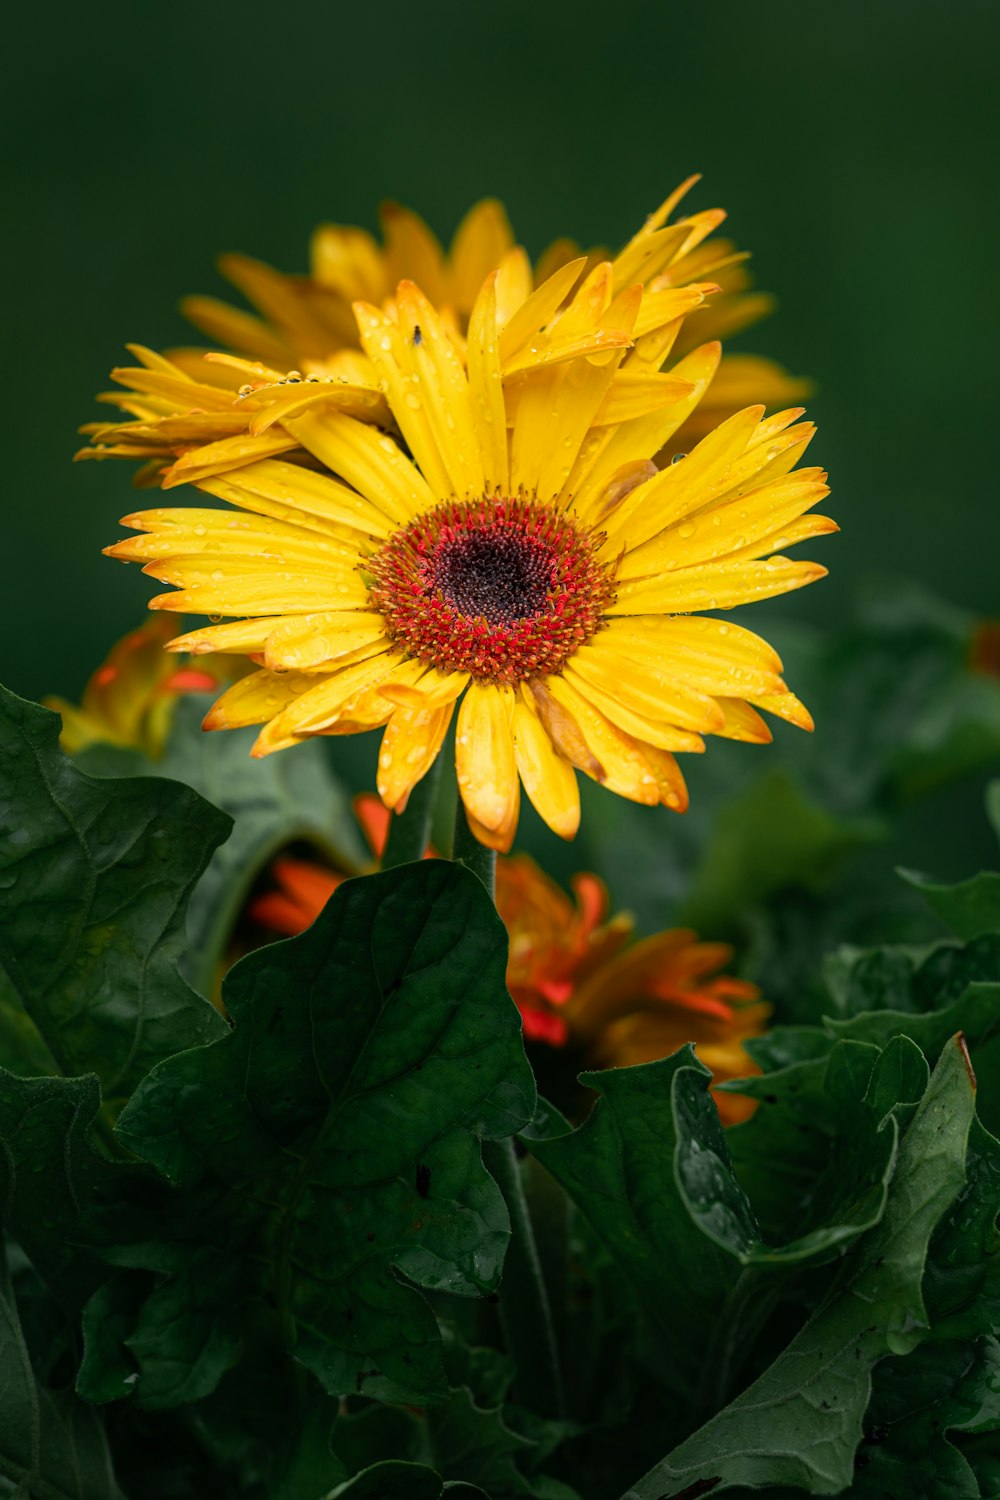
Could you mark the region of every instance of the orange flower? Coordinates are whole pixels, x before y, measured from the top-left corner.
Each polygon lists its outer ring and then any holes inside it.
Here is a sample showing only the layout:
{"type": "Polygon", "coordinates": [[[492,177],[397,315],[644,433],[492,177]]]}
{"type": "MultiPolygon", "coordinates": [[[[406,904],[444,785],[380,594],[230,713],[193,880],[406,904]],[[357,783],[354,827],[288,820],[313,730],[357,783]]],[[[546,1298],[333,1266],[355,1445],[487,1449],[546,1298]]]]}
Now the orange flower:
{"type": "MultiPolygon", "coordinates": [[[[719,973],[733,956],[728,944],[700,942],[690,929],[667,930],[628,947],[633,929],[632,919],[623,912],[608,919],[609,895],[602,881],[587,872],[573,877],[573,900],[525,854],[497,860],[496,902],[510,941],[506,983],[521,1013],[526,1040],[574,1053],[574,1062],[592,1066],[626,1066],[667,1056],[691,1040],[718,1082],[758,1072],[742,1043],[763,1031],[770,1011],[753,984],[719,973]]],[[[278,858],[270,869],[276,888],[255,899],[249,910],[251,919],[283,935],[291,936],[310,925],[345,876],[302,860],[278,858]]],[[[384,848],[389,816],[376,797],[357,798],[355,808],[376,855],[384,848]]],[[[713,1091],[724,1124],[735,1123],[752,1113],[752,1100],[713,1091]]]]}
{"type": "Polygon", "coordinates": [[[1000,678],[1000,621],[987,619],[980,622],[974,630],[970,644],[969,657],[970,668],[975,672],[985,675],[1000,678]]]}
{"type": "Polygon", "coordinates": [[[52,695],[42,701],[63,716],[61,742],[67,753],[75,754],[94,743],[110,743],[120,747],[140,749],[150,756],[160,756],[177,699],[182,694],[197,692],[217,693],[220,687],[246,671],[242,659],[216,655],[200,658],[196,666],[171,660],[163,649],[175,632],[168,621],[153,617],[115,643],[103,664],[90,676],[79,706],[52,695]]]}

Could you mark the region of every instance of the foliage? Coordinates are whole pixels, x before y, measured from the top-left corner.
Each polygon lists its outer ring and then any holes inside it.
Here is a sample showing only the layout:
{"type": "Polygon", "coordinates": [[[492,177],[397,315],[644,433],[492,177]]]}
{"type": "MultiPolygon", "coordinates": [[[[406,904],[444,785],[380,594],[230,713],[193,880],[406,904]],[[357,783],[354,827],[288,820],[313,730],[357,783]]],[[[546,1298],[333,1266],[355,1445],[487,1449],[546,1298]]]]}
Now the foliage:
{"type": "MultiPolygon", "coordinates": [[[[942,879],[914,871],[906,818],[934,789],[999,761],[1000,684],[966,670],[968,621],[908,596],[867,610],[837,638],[788,642],[821,728],[814,750],[781,741],[764,771],[745,746],[721,747],[674,845],[649,810],[628,811],[613,837],[598,809],[586,837],[603,875],[624,872],[644,899],[738,942],[743,967],[777,1007],[772,1028],[747,1044],[759,1073],[726,1088],[756,1103],[743,1124],[721,1128],[705,1063],[690,1046],[643,1066],[584,1074],[588,1102],[572,1121],[537,1095],[504,979],[505,933],[476,874],[444,859],[345,881],[308,932],[232,962],[247,895],[275,850],[308,842],[350,874],[366,862],[326,746],[317,741],[256,764],[241,733],[201,737],[194,705],[181,705],[161,760],[101,745],[67,760],[54,715],[5,694],[0,702],[0,1223],[0,1494],[33,1500],[650,1500],[803,1495],[990,1500],[1000,1489],[1000,873],[942,879]]],[[[989,820],[1000,835],[1000,783],[988,795],[989,820]]]]}

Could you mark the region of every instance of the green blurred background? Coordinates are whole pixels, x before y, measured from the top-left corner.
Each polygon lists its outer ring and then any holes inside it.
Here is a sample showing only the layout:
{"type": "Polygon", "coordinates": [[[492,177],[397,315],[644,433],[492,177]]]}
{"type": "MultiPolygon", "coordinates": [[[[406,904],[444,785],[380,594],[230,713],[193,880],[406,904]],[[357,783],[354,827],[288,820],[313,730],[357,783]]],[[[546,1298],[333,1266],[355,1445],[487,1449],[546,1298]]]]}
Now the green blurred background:
{"type": "Polygon", "coordinates": [[[322,218],[374,226],[378,200],[391,196],[419,209],[445,237],[477,196],[499,194],[531,252],[560,234],[617,244],[684,174],[703,171],[691,207],[726,206],[733,235],[753,253],[757,285],[779,294],[779,313],[737,342],[816,380],[820,433],[810,457],[830,467],[841,534],[814,549],[832,571],[825,583],[765,607],[767,620],[839,623],[864,579],[887,573],[912,578],[977,614],[1000,613],[996,582],[1000,519],[992,473],[998,227],[996,93],[1000,8],[993,0],[881,0],[868,4],[679,5],[622,0],[609,9],[519,0],[495,8],[443,0],[423,5],[249,4],[109,5],[24,11],[3,106],[11,114],[4,255],[9,378],[23,380],[8,426],[3,680],[20,693],[76,695],[111,641],[143,614],[151,581],[99,556],[134,500],[128,464],[71,465],[76,425],[101,413],[91,402],[128,339],[164,346],[191,337],[175,306],[182,292],[223,292],[212,262],[221,250],[243,249],[286,269],[304,269],[308,232],[322,218]]]}

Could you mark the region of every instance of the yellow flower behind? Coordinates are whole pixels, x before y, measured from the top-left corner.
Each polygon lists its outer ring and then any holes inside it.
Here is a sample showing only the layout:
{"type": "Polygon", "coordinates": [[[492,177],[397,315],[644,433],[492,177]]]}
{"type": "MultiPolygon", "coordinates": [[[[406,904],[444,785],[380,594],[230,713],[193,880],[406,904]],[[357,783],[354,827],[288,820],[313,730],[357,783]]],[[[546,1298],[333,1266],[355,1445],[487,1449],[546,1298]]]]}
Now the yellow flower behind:
{"type": "MultiPolygon", "coordinates": [[[[383,207],[384,244],[357,227],[322,224],[311,239],[309,276],[290,276],[245,255],[223,256],[220,268],[258,311],[250,314],[211,297],[190,297],[181,305],[192,322],[221,346],[217,351],[181,350],[166,356],[137,345],[128,346],[138,362],[111,372],[126,389],[98,398],[128,414],[130,421],[91,422],[82,429],[90,441],[77,457],[145,459],[136,483],[167,488],[266,457],[303,455],[300,446],[274,423],[316,400],[332,403],[363,420],[392,425],[369,363],[358,355],[358,331],[351,304],[358,298],[381,306],[402,278],[417,282],[459,341],[464,337],[479,287],[495,268],[509,294],[521,297],[554,274],[575,266],[566,288],[603,258],[597,251],[584,254],[570,239],[553,243],[534,268],[514,237],[502,205],[489,198],[475,205],[462,222],[447,254],[419,216],[392,203],[383,207]]],[[[667,222],[697,178],[692,176],[673,193],[616,260],[616,272],[644,282],[658,316],[677,320],[673,333],[675,357],[736,332],[769,312],[773,299],[749,291],[744,254],[713,233],[726,216],[718,209],[692,214],[669,226],[667,222]],[[653,241],[655,256],[638,253],[653,241]]],[[[799,401],[809,390],[773,363],[753,355],[725,355],[712,373],[676,438],[675,450],[685,450],[725,417],[754,401],[773,409],[799,401]]]]}
{"type": "Polygon", "coordinates": [[[657,267],[695,232],[653,218],[617,261],[600,263],[571,291],[579,271],[567,266],[534,290],[529,281],[494,270],[479,289],[464,340],[413,282],[403,281],[387,305],[356,304],[360,341],[393,424],[385,429],[318,398],[275,423],[309,460],[262,459],[197,482],[232,508],[158,508],[124,518],[141,535],[106,549],[177,589],[154,598],[150,607],[235,618],[180,637],[171,650],[246,652],[260,667],[224,692],[205,722],[212,729],[262,724],[253,753],[263,756],[317,734],[338,735],[384,726],[377,783],[386,806],[399,811],[441,747],[458,703],[455,769],[470,824],[482,843],[506,851],[518,825],[520,784],[551,829],[572,838],[580,817],[577,769],[630,800],[683,810],[687,792],[673,752],[702,750],[706,733],[763,743],[771,737],[758,708],[810,728],[809,715],[785,687],[776,653],[750,631],[696,612],[722,610],[808,584],[827,570],[774,553],[836,526],[809,512],[828,491],[820,469],[793,470],[813,431],[796,408],[766,419],[760,406],[737,413],[677,463],[659,471],[651,460],[692,412],[717,366],[718,347],[696,350],[665,374],[659,369],[679,329],[678,292],[654,287],[657,267]]]}

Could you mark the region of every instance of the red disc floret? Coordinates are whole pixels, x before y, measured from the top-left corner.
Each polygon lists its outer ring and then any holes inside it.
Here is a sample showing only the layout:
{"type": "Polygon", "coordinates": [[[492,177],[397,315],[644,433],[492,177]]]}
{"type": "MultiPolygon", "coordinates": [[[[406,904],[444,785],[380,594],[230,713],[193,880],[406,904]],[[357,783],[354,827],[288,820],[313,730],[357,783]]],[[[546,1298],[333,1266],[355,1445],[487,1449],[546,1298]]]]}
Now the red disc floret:
{"type": "Polygon", "coordinates": [[[529,498],[496,495],[443,503],[397,531],[364,568],[372,575],[371,597],[386,621],[388,634],[399,648],[444,672],[467,671],[477,680],[512,685],[534,676],[558,672],[571,654],[594,635],[614,594],[612,572],[596,558],[604,535],[585,530],[562,511],[529,498]]]}

